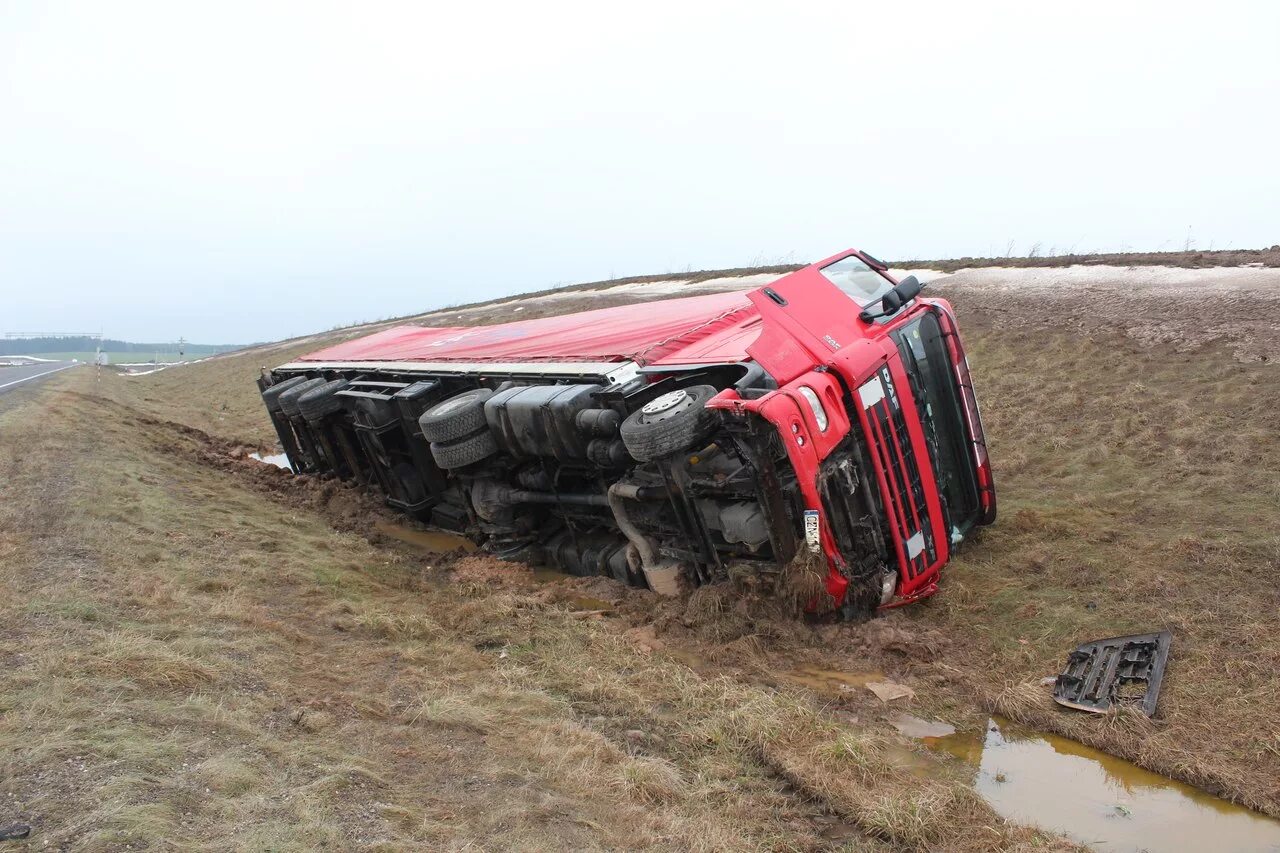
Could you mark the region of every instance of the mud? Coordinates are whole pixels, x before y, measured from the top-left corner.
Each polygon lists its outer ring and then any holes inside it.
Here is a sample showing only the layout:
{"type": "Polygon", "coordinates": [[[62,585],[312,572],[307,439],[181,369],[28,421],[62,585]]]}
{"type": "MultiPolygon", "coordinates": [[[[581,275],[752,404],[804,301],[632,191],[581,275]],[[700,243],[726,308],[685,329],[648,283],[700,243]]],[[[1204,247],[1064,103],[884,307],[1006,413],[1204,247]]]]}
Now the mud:
{"type": "Polygon", "coordinates": [[[437,555],[446,555],[458,552],[467,553],[477,550],[476,544],[464,537],[452,533],[408,526],[409,525],[378,519],[373,526],[378,533],[407,544],[426,554],[437,555]]]}
{"type": "Polygon", "coordinates": [[[900,714],[890,720],[894,728],[900,733],[908,737],[920,739],[937,739],[956,735],[956,728],[950,724],[938,721],[927,720],[908,714],[900,714]]]}
{"type": "Polygon", "coordinates": [[[824,669],[818,666],[806,665],[792,670],[780,673],[778,677],[784,682],[806,688],[816,693],[828,696],[841,697],[852,692],[867,689],[868,684],[884,681],[885,676],[882,672],[874,671],[855,673],[824,669]]]}
{"type": "Polygon", "coordinates": [[[376,527],[379,523],[399,527],[405,524],[404,516],[392,511],[381,498],[351,483],[305,474],[293,474],[289,469],[263,463],[262,457],[273,455],[271,450],[215,437],[193,427],[149,417],[130,417],[131,421],[144,428],[159,451],[186,457],[195,462],[232,473],[251,488],[270,495],[283,504],[321,513],[335,528],[377,540],[381,535],[376,527]]]}

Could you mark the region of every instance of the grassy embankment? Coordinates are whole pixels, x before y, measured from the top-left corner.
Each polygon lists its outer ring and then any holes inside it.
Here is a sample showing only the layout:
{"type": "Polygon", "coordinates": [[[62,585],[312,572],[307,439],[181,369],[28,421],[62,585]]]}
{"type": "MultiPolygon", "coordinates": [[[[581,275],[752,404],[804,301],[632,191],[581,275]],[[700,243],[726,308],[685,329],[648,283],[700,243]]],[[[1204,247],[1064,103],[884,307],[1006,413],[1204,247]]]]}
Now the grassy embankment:
{"type": "MultiPolygon", "coordinates": [[[[627,643],[618,624],[577,618],[536,591],[444,582],[436,566],[338,531],[313,506],[252,490],[244,478],[194,462],[199,438],[141,419],[144,411],[252,444],[272,440],[251,381],[257,367],[293,357],[296,351],[238,354],[141,378],[108,377],[96,388],[76,370],[37,392],[49,414],[0,413],[5,499],[0,505],[0,572],[4,572],[8,708],[0,724],[5,749],[23,748],[4,785],[58,837],[110,843],[187,835],[214,847],[244,841],[296,848],[372,838],[455,847],[489,838],[496,845],[823,847],[842,825],[854,850],[889,837],[906,846],[1007,846],[1022,843],[942,773],[925,781],[905,772],[880,710],[851,695],[826,704],[858,711],[859,723],[816,709],[809,696],[758,686],[782,659],[860,670],[857,633],[784,632],[749,623],[680,638],[713,665],[709,677],[627,643]]],[[[1093,744],[1279,814],[1280,736],[1274,712],[1280,647],[1275,571],[1280,567],[1280,452],[1271,414],[1280,407],[1280,380],[1268,365],[1237,365],[1212,348],[1184,354],[1050,328],[1009,327],[999,315],[971,311],[955,292],[984,406],[1002,500],[1002,521],[959,557],[935,600],[879,621],[894,630],[930,631],[946,640],[938,656],[900,661],[892,675],[918,688],[920,708],[964,723],[983,705],[1093,744]],[[1175,649],[1156,721],[1106,720],[1057,710],[1038,683],[1082,639],[1171,627],[1175,649]]]]}
{"type": "MultiPolygon", "coordinates": [[[[947,292],[961,314],[987,423],[1001,500],[1001,520],[952,565],[935,600],[893,616],[897,625],[944,629],[950,647],[938,662],[905,661],[902,673],[941,682],[922,697],[922,706],[962,723],[976,708],[991,709],[1112,751],[1147,767],[1280,816],[1280,725],[1273,710],[1280,695],[1280,613],[1276,579],[1280,564],[1280,441],[1273,416],[1280,408],[1280,376],[1271,364],[1241,364],[1217,344],[1177,353],[1169,346],[1139,347],[1131,337],[1099,330],[1086,335],[1053,325],[1051,314],[1033,300],[969,301],[962,289],[947,292]],[[1038,680],[1057,671],[1071,647],[1088,639],[1165,628],[1174,632],[1174,650],[1157,721],[1147,726],[1131,720],[1121,725],[1058,709],[1038,680]]],[[[217,434],[270,444],[274,439],[250,380],[259,363],[279,363],[319,345],[313,341],[269,354],[239,354],[141,379],[145,405],[217,434]]],[[[799,657],[838,669],[861,668],[848,650],[821,636],[781,645],[761,627],[758,659],[743,662],[757,676],[799,657]]],[[[458,322],[456,316],[436,316],[425,322],[458,322]]]]}
{"type": "Polygon", "coordinates": [[[149,391],[144,380],[73,371],[0,410],[0,659],[0,749],[7,756],[0,789],[5,815],[35,824],[32,846],[305,850],[326,848],[549,849],[876,849],[888,846],[993,849],[1057,844],[1001,822],[943,767],[925,779],[914,774],[886,733],[840,724],[803,694],[696,674],[676,660],[638,648],[609,623],[586,618],[533,592],[449,582],[434,563],[332,527],[325,501],[352,500],[361,518],[379,513],[376,503],[325,488],[263,490],[258,467],[206,465],[217,446],[196,433],[148,417],[134,405],[149,391]]]}
{"type": "Polygon", "coordinates": [[[938,598],[907,614],[913,622],[941,626],[955,642],[953,663],[966,671],[961,683],[988,708],[1106,749],[1150,768],[1280,816],[1280,639],[1280,438],[1274,422],[1280,407],[1280,372],[1268,364],[1236,364],[1223,346],[1176,354],[1165,348],[1139,349],[1130,339],[1082,340],[1068,332],[1039,329],[1010,332],[991,318],[969,318],[969,339],[1001,497],[1001,519],[949,569],[938,598]],[[1058,670],[1072,646],[1089,639],[1166,629],[1173,632],[1172,653],[1156,720],[1132,719],[1120,724],[1056,708],[1037,680],[1058,670]]]}

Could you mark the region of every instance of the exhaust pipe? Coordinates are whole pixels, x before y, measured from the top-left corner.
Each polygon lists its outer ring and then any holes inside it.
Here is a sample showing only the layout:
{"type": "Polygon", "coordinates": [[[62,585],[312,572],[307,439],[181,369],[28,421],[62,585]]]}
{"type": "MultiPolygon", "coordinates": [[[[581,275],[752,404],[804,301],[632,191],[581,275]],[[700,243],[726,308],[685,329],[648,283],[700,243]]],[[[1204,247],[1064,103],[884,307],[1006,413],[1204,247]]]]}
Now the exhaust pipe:
{"type": "Polygon", "coordinates": [[[647,495],[644,487],[618,482],[608,488],[608,504],[620,529],[631,544],[628,550],[629,561],[633,548],[648,584],[652,590],[666,596],[676,596],[679,592],[678,579],[681,569],[680,564],[672,560],[661,561],[653,542],[640,531],[629,518],[624,500],[643,500],[647,495]]]}

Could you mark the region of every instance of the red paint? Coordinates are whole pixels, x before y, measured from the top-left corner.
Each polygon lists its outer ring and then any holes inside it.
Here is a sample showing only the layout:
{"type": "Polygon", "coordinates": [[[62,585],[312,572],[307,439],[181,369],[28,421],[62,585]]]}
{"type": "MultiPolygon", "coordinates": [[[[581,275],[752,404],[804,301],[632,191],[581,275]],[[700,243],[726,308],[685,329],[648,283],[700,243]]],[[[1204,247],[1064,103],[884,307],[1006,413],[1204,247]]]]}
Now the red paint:
{"type": "Polygon", "coordinates": [[[858,429],[868,437],[876,482],[884,500],[900,575],[896,599],[886,606],[899,606],[935,593],[941,566],[949,559],[950,543],[923,433],[898,348],[887,335],[925,311],[938,309],[965,402],[965,416],[978,473],[985,524],[995,518],[995,493],[980,420],[951,306],[943,300],[920,298],[886,324],[864,323],[857,317],[862,307],[828,280],[819,269],[859,251],[849,250],[780,278],[766,287],[748,291],[666,300],[473,328],[398,327],[312,353],[299,361],[328,362],[636,362],[642,366],[758,362],[781,387],[755,400],[744,400],[733,390],[722,391],[708,405],[712,408],[761,416],[780,431],[806,507],[820,513],[821,546],[828,558],[827,589],[841,602],[849,585],[840,570],[843,564],[817,489],[819,466],[854,425],[844,402],[849,398],[858,429]],[[937,558],[913,578],[904,542],[921,521],[909,497],[901,493],[876,451],[894,439],[892,423],[884,435],[860,403],[857,389],[887,364],[919,470],[937,558]],[[798,389],[805,384],[817,393],[831,422],[824,433],[798,389]]]}
{"type": "MultiPolygon", "coordinates": [[[[915,600],[933,592],[941,567],[949,559],[950,537],[944,525],[941,505],[920,422],[896,345],[888,336],[891,331],[907,323],[933,304],[933,300],[922,298],[887,324],[866,324],[857,318],[862,306],[834,286],[817,270],[854,252],[844,252],[792,274],[770,285],[771,291],[786,302],[784,306],[762,288],[751,293],[750,298],[765,325],[761,335],[748,351],[780,383],[794,384],[820,366],[841,379],[852,394],[863,430],[880,441],[892,441],[893,435],[881,435],[856,399],[857,389],[887,364],[903,411],[907,432],[918,464],[937,558],[915,577],[911,577],[905,544],[909,530],[919,530],[919,520],[907,495],[900,494],[892,477],[873,451],[876,480],[886,500],[894,548],[898,558],[900,578],[897,593],[902,599],[915,600]]],[[[824,451],[811,462],[806,457],[791,457],[802,484],[815,482],[824,451]]],[[[839,557],[833,550],[828,552],[833,561],[839,557]]],[[[811,501],[807,508],[823,510],[811,501]]]]}
{"type": "Polygon", "coordinates": [[[759,335],[760,319],[743,291],[650,302],[486,326],[432,328],[404,325],[310,353],[299,361],[339,362],[352,361],[511,363],[516,362],[610,362],[632,360],[642,365],[735,362],[747,359],[747,345],[759,335]]]}

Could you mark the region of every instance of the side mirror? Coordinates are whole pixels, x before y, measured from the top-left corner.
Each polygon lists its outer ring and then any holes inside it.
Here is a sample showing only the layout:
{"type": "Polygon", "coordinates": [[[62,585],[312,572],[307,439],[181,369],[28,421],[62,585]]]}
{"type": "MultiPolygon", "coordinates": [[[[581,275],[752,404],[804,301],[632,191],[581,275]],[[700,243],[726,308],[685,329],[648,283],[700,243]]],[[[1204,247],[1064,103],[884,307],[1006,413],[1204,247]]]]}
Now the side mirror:
{"type": "Polygon", "coordinates": [[[910,275],[905,278],[893,289],[892,293],[896,293],[900,300],[899,304],[895,310],[918,296],[924,286],[915,275],[910,275]]]}
{"type": "Polygon", "coordinates": [[[894,314],[910,301],[918,296],[924,286],[915,275],[909,275],[883,296],[881,300],[881,308],[879,312],[874,312],[868,308],[863,310],[859,315],[861,320],[869,323],[880,317],[888,316],[894,314]]]}

